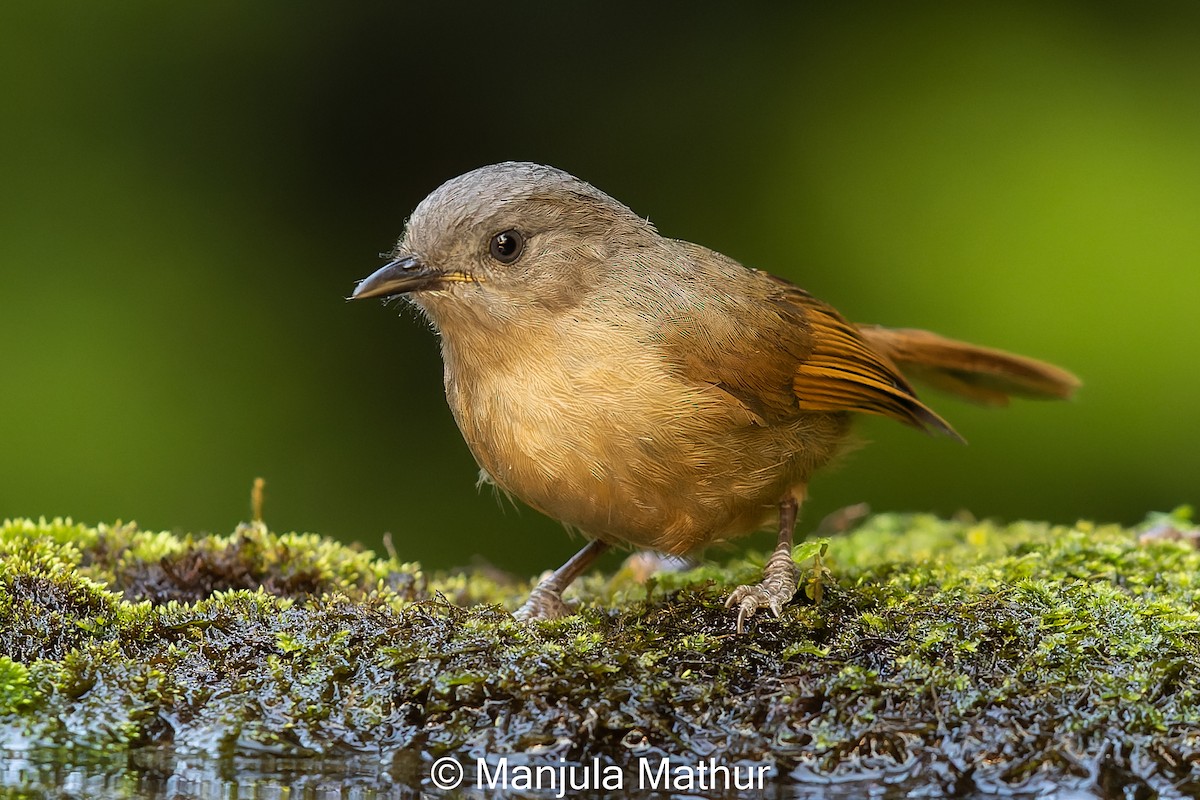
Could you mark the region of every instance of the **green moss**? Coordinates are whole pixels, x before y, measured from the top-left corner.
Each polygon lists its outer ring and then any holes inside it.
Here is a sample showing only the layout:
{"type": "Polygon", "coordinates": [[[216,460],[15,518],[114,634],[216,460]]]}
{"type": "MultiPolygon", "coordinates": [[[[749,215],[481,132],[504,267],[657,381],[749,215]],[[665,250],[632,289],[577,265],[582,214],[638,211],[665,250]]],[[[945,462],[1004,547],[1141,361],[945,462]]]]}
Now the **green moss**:
{"type": "MultiPolygon", "coordinates": [[[[582,761],[598,756],[622,765],[646,753],[770,762],[795,780],[878,778],[932,782],[949,791],[1034,791],[1046,781],[1200,789],[1193,765],[1200,717],[1200,555],[1184,536],[1140,542],[1136,531],[1082,523],[1070,527],[941,520],[925,516],[882,515],[847,535],[799,545],[796,556],[820,559],[781,619],[754,617],[750,634],[737,637],[722,599],[734,583],[754,579],[761,555],[636,583],[628,572],[585,578],[574,593],[581,614],[549,623],[517,624],[500,606],[515,607],[529,586],[489,574],[426,575],[419,567],[308,535],[273,534],[260,525],[244,525],[228,537],[198,538],[140,531],[130,524],[89,528],[66,522],[6,521],[0,535],[0,742],[122,750],[167,742],[181,752],[289,755],[531,753],[582,761]]],[[[1189,529],[1191,521],[1182,513],[1147,524],[1189,529]]]]}
{"type": "Polygon", "coordinates": [[[31,687],[28,668],[6,656],[0,655],[0,716],[16,712],[34,702],[37,697],[37,692],[31,687]]]}

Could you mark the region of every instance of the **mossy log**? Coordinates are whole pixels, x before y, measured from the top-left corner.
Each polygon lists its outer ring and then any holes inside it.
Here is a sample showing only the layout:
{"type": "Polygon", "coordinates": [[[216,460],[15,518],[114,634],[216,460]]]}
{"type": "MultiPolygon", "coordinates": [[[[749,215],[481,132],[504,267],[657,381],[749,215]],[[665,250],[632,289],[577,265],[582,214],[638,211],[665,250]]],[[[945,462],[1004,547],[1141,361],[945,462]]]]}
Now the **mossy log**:
{"type": "Polygon", "coordinates": [[[587,577],[567,596],[579,613],[559,621],[521,624],[508,615],[530,586],[487,571],[438,575],[313,535],[275,534],[254,523],[228,536],[198,537],[142,531],[133,525],[85,526],[66,521],[5,521],[0,532],[0,749],[191,753],[200,757],[369,758],[376,764],[407,763],[412,786],[428,778],[428,760],[452,754],[470,765],[507,756],[526,764],[602,763],[630,770],[647,758],[767,765],[777,781],[847,787],[866,780],[939,794],[1024,793],[1059,785],[1119,797],[1200,794],[1200,555],[1190,541],[1187,511],[1153,520],[1154,535],[1113,526],[947,521],[925,516],[879,515],[850,533],[799,545],[807,584],[779,619],[759,615],[740,637],[722,600],[730,587],[755,578],[761,555],[638,582],[628,571],[587,577]]]}

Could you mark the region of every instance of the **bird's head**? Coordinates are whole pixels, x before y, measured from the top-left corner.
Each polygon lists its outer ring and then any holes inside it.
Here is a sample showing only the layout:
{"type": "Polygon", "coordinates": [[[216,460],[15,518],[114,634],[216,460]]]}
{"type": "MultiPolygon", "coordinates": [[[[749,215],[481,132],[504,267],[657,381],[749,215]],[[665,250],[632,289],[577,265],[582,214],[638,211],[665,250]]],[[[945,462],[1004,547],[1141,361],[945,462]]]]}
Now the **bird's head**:
{"type": "Polygon", "coordinates": [[[530,163],[508,162],[475,169],[442,185],[417,205],[387,263],[359,284],[350,299],[405,296],[424,310],[439,329],[459,319],[489,326],[520,323],[530,309],[566,310],[581,302],[598,279],[622,263],[621,251],[658,238],[652,226],[625,206],[586,183],[558,169],[530,163]]]}

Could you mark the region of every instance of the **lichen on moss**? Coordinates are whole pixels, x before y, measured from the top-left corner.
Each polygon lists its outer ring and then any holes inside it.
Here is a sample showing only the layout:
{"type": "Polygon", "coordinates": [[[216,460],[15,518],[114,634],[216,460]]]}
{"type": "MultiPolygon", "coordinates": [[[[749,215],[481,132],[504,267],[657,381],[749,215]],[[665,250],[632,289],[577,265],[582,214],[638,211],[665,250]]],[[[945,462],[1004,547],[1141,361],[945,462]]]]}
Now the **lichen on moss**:
{"type": "MultiPolygon", "coordinates": [[[[224,537],[193,537],[141,531],[134,525],[85,527],[66,521],[7,521],[0,534],[0,744],[127,750],[156,744],[209,755],[327,756],[508,753],[582,761],[598,756],[621,766],[655,753],[773,764],[779,774],[800,781],[871,779],[923,782],[948,791],[1034,791],[1043,782],[1200,792],[1200,554],[1183,538],[1139,542],[1136,530],[1082,523],[1069,527],[880,514],[846,535],[799,545],[796,556],[821,558],[780,620],[755,616],[750,635],[736,636],[722,600],[731,585],[754,578],[761,554],[636,583],[629,572],[587,576],[573,593],[580,614],[550,623],[517,624],[508,613],[530,586],[490,573],[441,575],[311,535],[276,534],[255,523],[224,537]]],[[[1183,511],[1171,523],[1191,529],[1183,511]]]]}

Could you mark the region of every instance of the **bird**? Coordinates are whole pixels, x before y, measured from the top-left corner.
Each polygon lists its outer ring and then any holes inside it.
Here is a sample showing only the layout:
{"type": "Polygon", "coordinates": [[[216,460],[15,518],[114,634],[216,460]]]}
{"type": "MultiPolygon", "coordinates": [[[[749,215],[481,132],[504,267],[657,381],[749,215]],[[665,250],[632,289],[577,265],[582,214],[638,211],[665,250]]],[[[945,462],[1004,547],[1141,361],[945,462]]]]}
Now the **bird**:
{"type": "Polygon", "coordinates": [[[504,162],[475,169],[443,183],[415,207],[385,264],[357,284],[349,300],[402,297],[426,317],[439,336],[447,403],[484,479],[588,539],[572,558],[536,585],[515,615],[521,620],[552,618],[570,613],[561,592],[612,547],[647,549],[671,555],[692,554],[775,523],[778,541],[757,584],[738,586],[727,596],[740,634],[756,612],[768,608],[777,618],[797,590],[799,573],[792,557],[794,526],[811,476],[851,444],[854,417],[877,414],[930,433],[961,439],[951,425],[919,399],[909,377],[977,402],[1003,406],[1011,396],[1068,399],[1081,383],[1074,375],[1052,364],[920,330],[856,324],[797,285],[697,244],[662,236],[649,221],[594,186],[560,169],[529,162],[504,162]]]}

